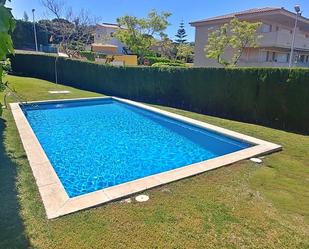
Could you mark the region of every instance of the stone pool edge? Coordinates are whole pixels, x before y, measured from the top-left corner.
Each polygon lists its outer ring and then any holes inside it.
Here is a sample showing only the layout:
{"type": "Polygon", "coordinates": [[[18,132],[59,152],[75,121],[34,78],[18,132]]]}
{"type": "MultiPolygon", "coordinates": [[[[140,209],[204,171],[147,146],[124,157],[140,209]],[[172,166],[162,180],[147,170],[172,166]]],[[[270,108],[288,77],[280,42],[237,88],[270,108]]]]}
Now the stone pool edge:
{"type": "Polygon", "coordinates": [[[256,145],[249,148],[208,160],[179,168],[142,178],[76,197],[69,198],[62,184],[39,142],[21,108],[19,103],[10,103],[12,113],[26,154],[42,199],[48,219],[52,219],[75,212],[109,202],[153,188],[162,185],[185,178],[192,176],[246,159],[256,156],[267,154],[281,150],[282,146],[258,139],[216,126],[212,125],[163,110],[130,100],[114,97],[95,97],[91,98],[63,99],[40,101],[26,102],[29,103],[41,103],[63,101],[81,100],[102,99],[112,99],[151,111],[193,125],[203,128],[243,141],[256,145]]]}

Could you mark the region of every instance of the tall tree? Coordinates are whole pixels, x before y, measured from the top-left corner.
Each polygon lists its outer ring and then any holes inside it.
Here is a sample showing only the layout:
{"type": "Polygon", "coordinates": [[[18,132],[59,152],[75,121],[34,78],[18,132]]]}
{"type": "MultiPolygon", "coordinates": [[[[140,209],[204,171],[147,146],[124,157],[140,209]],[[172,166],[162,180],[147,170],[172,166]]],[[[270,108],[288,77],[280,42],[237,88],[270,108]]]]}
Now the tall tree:
{"type": "Polygon", "coordinates": [[[84,50],[86,46],[92,43],[93,39],[93,35],[95,27],[94,24],[97,21],[91,17],[88,12],[82,9],[77,15],[73,12],[72,8],[65,8],[65,3],[61,0],[41,0],[44,7],[55,17],[52,21],[48,21],[40,22],[40,24],[45,24],[48,31],[54,33],[51,33],[50,41],[58,40],[60,45],[59,49],[71,57],[79,57],[79,51],[84,50]]]}
{"type": "Polygon", "coordinates": [[[137,54],[138,56],[142,58],[146,55],[153,53],[151,50],[151,46],[156,42],[155,37],[164,37],[164,32],[169,24],[168,19],[171,14],[167,12],[157,13],[154,9],[147,14],[149,15],[145,18],[139,18],[132,16],[127,15],[117,19],[120,28],[115,32],[114,36],[122,42],[127,45],[132,52],[137,54]]]}
{"type": "Polygon", "coordinates": [[[29,17],[26,11],[24,11],[23,16],[23,21],[28,22],[29,21],[29,17]]]}
{"type": "Polygon", "coordinates": [[[177,48],[173,41],[169,38],[168,39],[168,35],[164,34],[162,34],[159,40],[156,40],[153,47],[157,47],[156,52],[156,53],[163,57],[165,57],[173,60],[176,59],[177,49],[177,48]]]}
{"type": "MultiPolygon", "coordinates": [[[[7,56],[12,53],[14,53],[14,50],[12,40],[10,35],[13,31],[15,26],[15,22],[10,8],[5,7],[6,0],[0,0],[0,91],[3,91],[5,85],[3,81],[4,80],[3,78],[5,74],[5,72],[9,63],[7,56]]],[[[2,107],[0,102],[0,115],[2,111],[2,107]]]]}
{"type": "Polygon", "coordinates": [[[178,38],[174,41],[176,41],[176,43],[181,44],[186,43],[187,40],[186,39],[187,36],[185,28],[184,21],[182,20],[180,24],[179,28],[176,35],[174,35],[178,38]]]}
{"type": "Polygon", "coordinates": [[[257,33],[257,30],[261,24],[260,22],[252,23],[245,21],[241,21],[235,18],[228,23],[223,25],[218,29],[209,34],[208,42],[205,47],[205,53],[208,58],[216,59],[218,63],[226,67],[229,66],[236,66],[238,62],[246,47],[256,47],[259,36],[257,33]],[[232,58],[225,58],[224,54],[228,49],[232,49],[233,53],[232,58]]]}
{"type": "MultiPolygon", "coordinates": [[[[12,34],[12,38],[15,50],[16,49],[25,49],[30,48],[34,49],[35,48],[34,39],[33,23],[24,21],[25,20],[16,20],[16,26],[13,33],[12,34]]],[[[48,43],[48,33],[44,25],[42,25],[39,21],[36,25],[37,38],[38,44],[43,45],[47,45],[48,43]]]]}

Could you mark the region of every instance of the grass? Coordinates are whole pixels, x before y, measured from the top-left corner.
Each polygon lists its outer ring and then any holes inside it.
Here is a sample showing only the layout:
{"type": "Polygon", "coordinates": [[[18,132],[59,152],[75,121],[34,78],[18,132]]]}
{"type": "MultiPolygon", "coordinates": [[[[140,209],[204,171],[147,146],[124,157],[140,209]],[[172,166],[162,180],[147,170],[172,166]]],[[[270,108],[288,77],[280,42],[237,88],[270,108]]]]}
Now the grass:
{"type": "MultiPolygon", "coordinates": [[[[1,136],[0,157],[0,248],[175,248],[309,248],[309,137],[255,125],[226,120],[176,109],[158,106],[163,109],[270,141],[283,145],[284,151],[266,156],[262,166],[258,166],[248,161],[243,161],[236,164],[147,191],[151,199],[145,203],[125,203],[117,202],[104,205],[53,220],[46,220],[43,206],[12,117],[9,111],[5,110],[0,125],[1,136]]],[[[8,80],[15,89],[29,100],[38,100],[56,98],[67,98],[99,96],[98,94],[58,85],[38,79],[9,76],[8,80]],[[47,90],[69,90],[73,93],[67,95],[49,95],[47,90]]]]}

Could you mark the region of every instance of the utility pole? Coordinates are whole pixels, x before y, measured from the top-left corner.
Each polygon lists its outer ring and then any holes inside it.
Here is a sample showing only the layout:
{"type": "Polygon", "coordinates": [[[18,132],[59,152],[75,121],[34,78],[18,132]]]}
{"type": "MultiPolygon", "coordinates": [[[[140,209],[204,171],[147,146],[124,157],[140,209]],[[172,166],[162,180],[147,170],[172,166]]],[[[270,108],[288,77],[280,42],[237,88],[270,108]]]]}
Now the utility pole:
{"type": "Polygon", "coordinates": [[[35,44],[36,52],[38,52],[37,36],[36,32],[35,19],[35,14],[34,16],[35,9],[32,9],[33,17],[33,22],[34,36],[35,44]]]}
{"type": "Polygon", "coordinates": [[[291,45],[291,49],[289,61],[289,67],[291,68],[294,63],[294,50],[295,40],[297,25],[299,16],[301,15],[301,10],[299,5],[296,5],[294,8],[296,12],[296,16],[294,28],[293,33],[292,41],[291,45]]]}

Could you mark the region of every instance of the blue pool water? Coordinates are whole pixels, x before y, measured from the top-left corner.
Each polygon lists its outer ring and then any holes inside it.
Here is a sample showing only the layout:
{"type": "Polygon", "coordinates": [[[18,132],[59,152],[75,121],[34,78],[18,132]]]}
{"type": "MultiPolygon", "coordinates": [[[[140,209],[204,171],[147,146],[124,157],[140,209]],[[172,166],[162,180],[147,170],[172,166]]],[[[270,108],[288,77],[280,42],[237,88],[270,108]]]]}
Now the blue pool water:
{"type": "Polygon", "coordinates": [[[34,109],[29,106],[25,107],[24,111],[29,122],[69,196],[73,197],[144,177],[210,159],[243,149],[252,146],[243,142],[232,139],[164,116],[111,99],[99,99],[95,100],[60,102],[39,104],[39,108],[34,109]]]}

